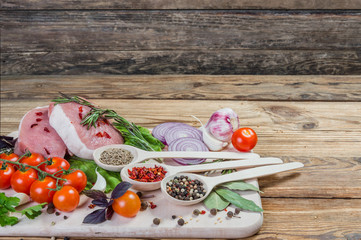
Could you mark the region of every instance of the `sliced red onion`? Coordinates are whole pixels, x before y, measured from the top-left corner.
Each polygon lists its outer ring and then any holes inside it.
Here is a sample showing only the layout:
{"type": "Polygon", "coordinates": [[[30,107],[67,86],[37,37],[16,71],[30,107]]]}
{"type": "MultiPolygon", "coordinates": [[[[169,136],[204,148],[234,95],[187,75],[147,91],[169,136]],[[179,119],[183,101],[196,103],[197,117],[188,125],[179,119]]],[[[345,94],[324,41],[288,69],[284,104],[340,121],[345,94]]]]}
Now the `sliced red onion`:
{"type": "Polygon", "coordinates": [[[160,124],[153,128],[152,133],[152,135],[163,143],[166,144],[165,135],[165,133],[168,129],[177,125],[181,125],[187,127],[189,127],[190,126],[184,123],[176,122],[167,122],[165,123],[160,124]]]}
{"type": "Polygon", "coordinates": [[[167,130],[164,135],[166,143],[169,145],[173,141],[180,138],[194,138],[200,140],[202,140],[202,132],[198,129],[188,125],[175,125],[167,130]]]}
{"type": "MultiPolygon", "coordinates": [[[[209,151],[206,145],[200,140],[195,138],[186,137],[182,137],[170,142],[168,150],[171,151],[209,151]]],[[[195,159],[185,158],[186,159],[180,158],[174,158],[173,160],[179,163],[184,165],[193,164],[199,164],[205,161],[207,159],[198,159],[200,158],[195,159]]]]}

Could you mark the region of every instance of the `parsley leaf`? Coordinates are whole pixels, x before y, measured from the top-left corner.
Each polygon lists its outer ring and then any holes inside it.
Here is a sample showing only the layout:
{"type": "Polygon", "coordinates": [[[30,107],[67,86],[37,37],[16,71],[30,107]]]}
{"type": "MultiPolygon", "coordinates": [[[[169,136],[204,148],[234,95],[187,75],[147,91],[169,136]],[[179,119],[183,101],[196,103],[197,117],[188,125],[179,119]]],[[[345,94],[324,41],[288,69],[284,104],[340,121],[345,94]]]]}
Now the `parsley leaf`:
{"type": "Polygon", "coordinates": [[[17,212],[21,213],[27,217],[27,218],[32,219],[33,219],[42,214],[42,207],[47,203],[44,203],[34,206],[26,208],[20,211],[17,212]]]}

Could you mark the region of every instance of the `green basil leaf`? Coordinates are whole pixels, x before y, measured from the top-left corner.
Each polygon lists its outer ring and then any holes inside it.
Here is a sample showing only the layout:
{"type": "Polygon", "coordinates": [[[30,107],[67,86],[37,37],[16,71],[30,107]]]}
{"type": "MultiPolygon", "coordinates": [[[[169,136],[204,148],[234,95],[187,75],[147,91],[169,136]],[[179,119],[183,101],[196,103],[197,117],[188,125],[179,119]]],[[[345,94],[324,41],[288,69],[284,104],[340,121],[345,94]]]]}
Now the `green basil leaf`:
{"type": "Polygon", "coordinates": [[[212,191],[204,201],[205,206],[209,209],[210,209],[214,208],[218,210],[222,210],[226,208],[230,203],[230,202],[226,200],[217,194],[216,192],[212,191]]]}
{"type": "Polygon", "coordinates": [[[230,190],[221,188],[217,188],[216,190],[215,188],[216,193],[234,205],[242,209],[257,212],[263,212],[263,209],[256,205],[253,201],[246,199],[242,197],[237,193],[230,190]]]}
{"type": "Polygon", "coordinates": [[[104,192],[106,193],[110,192],[122,181],[119,172],[113,172],[105,170],[101,168],[98,168],[98,172],[105,178],[106,182],[106,188],[104,192]]]}
{"type": "Polygon", "coordinates": [[[228,182],[221,185],[219,186],[225,187],[232,190],[242,190],[240,191],[250,190],[254,191],[261,192],[257,187],[251,184],[247,183],[243,181],[234,181],[232,182],[228,182]]]}

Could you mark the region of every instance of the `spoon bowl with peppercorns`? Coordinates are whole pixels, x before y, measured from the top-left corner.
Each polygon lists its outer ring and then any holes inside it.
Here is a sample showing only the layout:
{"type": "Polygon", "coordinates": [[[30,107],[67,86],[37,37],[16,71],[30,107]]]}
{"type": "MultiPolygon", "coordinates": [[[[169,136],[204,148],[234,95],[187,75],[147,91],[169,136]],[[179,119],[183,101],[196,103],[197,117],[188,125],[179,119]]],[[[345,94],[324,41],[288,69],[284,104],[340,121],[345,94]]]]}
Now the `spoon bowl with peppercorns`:
{"type": "Polygon", "coordinates": [[[299,162],[289,163],[257,167],[256,167],[239,171],[224,175],[213,177],[208,177],[197,174],[185,173],[179,173],[165,177],[161,182],[161,190],[166,199],[175,204],[182,205],[191,205],[204,201],[215,186],[227,182],[243,180],[256,178],[273,174],[303,167],[304,165],[299,162]]]}
{"type": "Polygon", "coordinates": [[[130,164],[124,167],[121,171],[121,177],[123,181],[131,182],[132,188],[143,191],[150,191],[158,189],[161,187],[161,181],[166,177],[182,172],[202,172],[214,170],[234,169],[247,168],[251,167],[283,163],[282,159],[269,157],[267,158],[257,158],[253,159],[239,160],[216,162],[200,164],[196,165],[178,166],[170,166],[165,164],[155,163],[140,163],[130,164]]]}

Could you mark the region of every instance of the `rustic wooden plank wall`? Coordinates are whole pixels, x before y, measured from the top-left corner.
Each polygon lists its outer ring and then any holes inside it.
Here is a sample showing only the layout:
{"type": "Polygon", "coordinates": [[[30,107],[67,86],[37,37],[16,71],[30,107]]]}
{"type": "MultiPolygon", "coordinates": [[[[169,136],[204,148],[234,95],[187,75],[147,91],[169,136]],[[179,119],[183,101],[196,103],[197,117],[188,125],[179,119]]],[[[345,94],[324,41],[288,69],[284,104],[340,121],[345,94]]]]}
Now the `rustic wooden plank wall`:
{"type": "Polygon", "coordinates": [[[359,0],[298,1],[294,0],[262,1],[208,1],[170,1],[166,0],[150,1],[53,1],[37,0],[33,1],[1,0],[1,75],[44,75],[115,74],[119,75],[138,74],[265,74],[277,75],[296,74],[361,74],[361,4],[359,0]]]}

